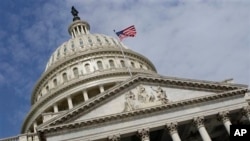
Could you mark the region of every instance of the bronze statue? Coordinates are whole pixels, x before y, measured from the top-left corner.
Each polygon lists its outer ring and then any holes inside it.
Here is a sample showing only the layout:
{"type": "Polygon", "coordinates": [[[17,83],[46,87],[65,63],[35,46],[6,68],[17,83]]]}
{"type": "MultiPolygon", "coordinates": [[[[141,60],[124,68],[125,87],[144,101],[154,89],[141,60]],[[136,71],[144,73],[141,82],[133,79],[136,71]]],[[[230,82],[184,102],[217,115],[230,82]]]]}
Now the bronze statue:
{"type": "Polygon", "coordinates": [[[78,17],[78,12],[74,7],[73,5],[71,11],[71,12],[73,16],[74,16],[73,21],[78,20],[80,20],[80,17],[78,17]]]}
{"type": "Polygon", "coordinates": [[[78,16],[78,12],[74,7],[73,5],[71,11],[71,12],[74,17],[77,17],[78,16]]]}

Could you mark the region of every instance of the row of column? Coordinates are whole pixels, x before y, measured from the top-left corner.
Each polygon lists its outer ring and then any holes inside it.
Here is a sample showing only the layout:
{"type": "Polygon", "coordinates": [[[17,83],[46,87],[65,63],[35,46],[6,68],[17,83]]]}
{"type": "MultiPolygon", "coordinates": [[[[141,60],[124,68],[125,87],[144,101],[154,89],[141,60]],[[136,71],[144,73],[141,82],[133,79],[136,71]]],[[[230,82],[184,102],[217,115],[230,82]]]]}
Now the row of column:
{"type": "MultiPolygon", "coordinates": [[[[68,96],[67,98],[68,108],[71,109],[73,108],[73,104],[71,96],[68,96]]],[[[88,94],[86,90],[83,90],[82,93],[84,98],[84,102],[85,101],[89,100],[89,98],[88,94]]],[[[53,112],[55,113],[59,112],[58,105],[55,103],[53,106],[53,112]]],[[[37,123],[36,120],[33,124],[34,132],[36,132],[37,123]]],[[[101,84],[101,86],[99,86],[99,89],[100,93],[104,92],[104,88],[101,84]]]]}
{"type": "MultiPolygon", "coordinates": [[[[72,99],[69,95],[67,98],[67,101],[69,109],[72,109],[73,108],[73,104],[72,99]]],[[[88,94],[86,90],[83,90],[82,93],[84,98],[84,102],[85,101],[89,100],[89,98],[88,94]]],[[[58,111],[58,107],[56,103],[53,105],[54,114],[55,113],[59,112],[58,111]]],[[[103,86],[99,86],[99,89],[100,93],[104,92],[104,87],[103,86]]]]}
{"type": "Polygon", "coordinates": [[[76,37],[77,35],[86,34],[88,33],[88,31],[86,27],[81,25],[79,26],[77,26],[74,28],[73,29],[71,32],[72,38],[76,37]]]}
{"type": "MultiPolygon", "coordinates": [[[[204,122],[204,117],[195,117],[192,122],[197,128],[200,134],[203,141],[212,141],[205,127],[204,122]]],[[[177,122],[172,122],[167,124],[166,124],[165,128],[169,133],[170,134],[173,141],[181,141],[180,137],[178,133],[177,126],[177,122]]],[[[220,121],[222,121],[228,133],[229,135],[230,133],[230,128],[231,122],[228,117],[229,113],[228,111],[218,112],[217,119],[220,121]]],[[[141,141],[150,141],[150,133],[148,128],[144,128],[146,129],[141,129],[137,131],[137,135],[141,138],[141,141]]],[[[250,122],[250,108],[249,106],[242,108],[242,115],[246,116],[249,120],[250,122]]],[[[114,136],[109,136],[108,139],[110,141],[120,141],[120,135],[112,135],[114,136]]]]}

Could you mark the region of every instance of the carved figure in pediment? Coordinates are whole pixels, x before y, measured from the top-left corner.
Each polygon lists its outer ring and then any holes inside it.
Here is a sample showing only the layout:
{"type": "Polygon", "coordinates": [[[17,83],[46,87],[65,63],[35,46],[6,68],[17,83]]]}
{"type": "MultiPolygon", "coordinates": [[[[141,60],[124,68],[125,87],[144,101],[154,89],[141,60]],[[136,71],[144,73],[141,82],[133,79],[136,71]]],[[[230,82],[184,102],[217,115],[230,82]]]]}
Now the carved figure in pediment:
{"type": "Polygon", "coordinates": [[[157,89],[154,89],[151,87],[152,90],[156,92],[157,99],[163,103],[161,104],[166,104],[168,101],[166,93],[166,91],[165,91],[159,86],[158,85],[157,89]]]}
{"type": "Polygon", "coordinates": [[[134,109],[137,108],[136,102],[136,98],[135,94],[131,91],[129,91],[126,95],[125,110],[125,111],[129,111],[134,109]]]}
{"type": "Polygon", "coordinates": [[[138,90],[138,101],[144,103],[150,102],[154,101],[155,97],[154,99],[154,95],[149,95],[146,90],[142,85],[139,85],[138,90]]]}

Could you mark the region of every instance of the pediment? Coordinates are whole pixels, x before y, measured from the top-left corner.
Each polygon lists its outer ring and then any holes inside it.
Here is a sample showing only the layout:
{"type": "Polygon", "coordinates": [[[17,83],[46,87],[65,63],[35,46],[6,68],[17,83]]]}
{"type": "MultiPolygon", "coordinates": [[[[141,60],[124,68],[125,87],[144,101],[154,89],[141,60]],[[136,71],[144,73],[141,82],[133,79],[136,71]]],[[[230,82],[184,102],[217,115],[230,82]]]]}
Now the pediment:
{"type": "Polygon", "coordinates": [[[85,122],[86,124],[90,124],[97,119],[103,119],[103,121],[106,119],[118,118],[114,115],[122,115],[126,114],[135,115],[133,114],[144,110],[168,108],[174,108],[178,106],[183,106],[187,105],[191,103],[199,102],[203,102],[220,98],[223,96],[227,96],[239,94],[243,94],[247,89],[245,85],[237,85],[195,80],[180,79],[158,76],[153,76],[137,75],[106,91],[84,103],[53,119],[38,127],[38,130],[48,130],[45,128],[50,128],[64,124],[71,124],[85,122]]]}

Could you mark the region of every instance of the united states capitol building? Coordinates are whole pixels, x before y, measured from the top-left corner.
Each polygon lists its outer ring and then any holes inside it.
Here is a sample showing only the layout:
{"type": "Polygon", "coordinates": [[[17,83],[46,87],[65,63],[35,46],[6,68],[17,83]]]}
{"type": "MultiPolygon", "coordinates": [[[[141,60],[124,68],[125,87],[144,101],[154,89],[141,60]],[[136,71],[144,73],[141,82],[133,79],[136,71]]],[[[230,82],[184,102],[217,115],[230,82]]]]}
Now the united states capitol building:
{"type": "Polygon", "coordinates": [[[249,124],[250,117],[249,98],[250,93],[247,85],[237,84],[228,81],[218,82],[180,78],[165,76],[158,74],[154,64],[146,57],[130,49],[118,40],[112,37],[101,34],[92,34],[88,22],[80,19],[79,15],[74,15],[73,20],[68,29],[71,38],[58,47],[52,54],[46,66],[45,70],[35,85],[31,97],[31,107],[23,123],[20,135],[4,139],[0,139],[0,141],[121,141],[212,141],[229,141],[230,124],[249,124]],[[121,49],[123,50],[125,57],[122,55],[121,49]]]}

